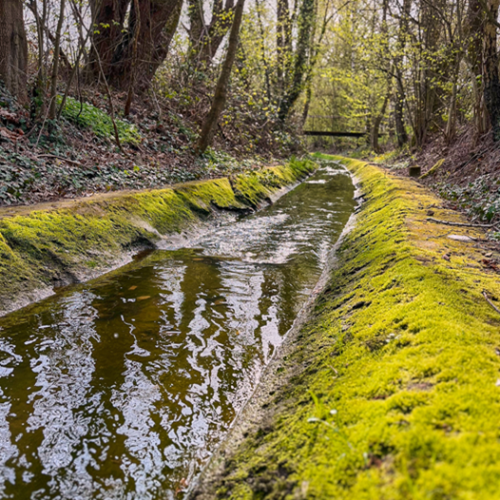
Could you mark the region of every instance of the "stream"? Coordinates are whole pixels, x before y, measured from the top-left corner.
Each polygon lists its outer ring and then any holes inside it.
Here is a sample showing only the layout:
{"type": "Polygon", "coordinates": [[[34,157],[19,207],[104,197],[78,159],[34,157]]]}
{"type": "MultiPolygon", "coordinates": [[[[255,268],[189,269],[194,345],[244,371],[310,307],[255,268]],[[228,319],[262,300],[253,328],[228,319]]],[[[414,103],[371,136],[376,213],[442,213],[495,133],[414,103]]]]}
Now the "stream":
{"type": "Polygon", "coordinates": [[[354,210],[354,187],[347,171],[334,163],[323,163],[317,172],[273,205],[248,217],[228,217],[218,226],[183,248],[155,251],[134,263],[86,284],[69,288],[37,304],[0,318],[0,498],[81,500],[100,499],[181,499],[225,435],[235,417],[253,393],[263,371],[316,286],[332,248],[354,210]]]}

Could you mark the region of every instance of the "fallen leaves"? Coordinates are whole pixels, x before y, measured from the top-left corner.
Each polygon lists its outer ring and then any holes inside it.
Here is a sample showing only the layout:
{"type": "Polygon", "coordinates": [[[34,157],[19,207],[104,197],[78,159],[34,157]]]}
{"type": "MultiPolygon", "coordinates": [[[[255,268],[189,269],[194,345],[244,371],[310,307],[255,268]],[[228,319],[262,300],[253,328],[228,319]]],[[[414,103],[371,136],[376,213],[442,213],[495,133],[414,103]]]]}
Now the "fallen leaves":
{"type": "Polygon", "coordinates": [[[3,108],[0,108],[0,119],[13,123],[17,125],[18,125],[20,120],[18,115],[3,108]]]}
{"type": "Polygon", "coordinates": [[[485,267],[489,269],[491,269],[497,272],[499,272],[500,270],[496,261],[491,259],[483,259],[482,262],[485,267]]]}
{"type": "Polygon", "coordinates": [[[0,137],[6,140],[12,141],[14,142],[18,140],[23,134],[21,133],[12,131],[4,127],[0,127],[0,137]]]}

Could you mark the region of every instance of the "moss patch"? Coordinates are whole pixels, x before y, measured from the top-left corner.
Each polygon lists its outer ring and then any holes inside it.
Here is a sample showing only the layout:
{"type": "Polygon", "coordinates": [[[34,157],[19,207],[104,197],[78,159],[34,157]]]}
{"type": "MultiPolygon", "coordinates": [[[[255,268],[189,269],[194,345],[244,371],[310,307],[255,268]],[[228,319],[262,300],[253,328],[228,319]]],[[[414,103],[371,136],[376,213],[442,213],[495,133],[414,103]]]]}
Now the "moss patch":
{"type": "Polygon", "coordinates": [[[237,198],[246,204],[256,207],[264,201],[269,199],[274,192],[279,189],[302,179],[316,168],[314,162],[305,160],[292,159],[287,167],[282,166],[265,168],[259,171],[254,171],[238,175],[231,179],[233,188],[237,198]]]}
{"type": "Polygon", "coordinates": [[[79,276],[95,275],[113,266],[126,253],[135,248],[152,247],[166,235],[189,229],[202,219],[213,217],[214,209],[231,210],[247,209],[257,205],[284,185],[293,183],[315,169],[314,162],[293,160],[288,165],[266,169],[261,173],[243,174],[232,180],[243,189],[235,193],[228,179],[221,179],[183,184],[167,189],[130,193],[121,193],[111,196],[97,196],[89,200],[81,200],[71,204],[65,203],[61,207],[34,211],[0,218],[0,313],[17,299],[38,289],[75,282],[79,276]],[[247,178],[253,178],[251,191],[246,189],[247,178]]]}
{"type": "MultiPolygon", "coordinates": [[[[114,140],[114,127],[111,117],[100,109],[88,103],[81,103],[77,100],[67,96],[62,113],[63,116],[81,127],[90,128],[97,136],[114,140]]],[[[142,138],[136,127],[132,124],[120,119],[116,119],[115,122],[117,127],[119,138],[122,143],[139,144],[142,138]]],[[[58,95],[57,102],[59,106],[62,102],[62,97],[58,95]]]]}
{"type": "Polygon", "coordinates": [[[328,498],[343,499],[497,499],[500,476],[500,387],[496,386],[500,375],[500,315],[484,300],[483,291],[500,305],[500,281],[498,275],[481,267],[482,253],[473,240],[449,239],[449,235],[482,238],[480,231],[439,225],[426,220],[430,211],[439,219],[460,221],[460,215],[442,208],[440,200],[412,180],[398,178],[360,161],[332,158],[343,162],[360,180],[366,201],[360,211],[356,228],[344,240],[339,251],[339,264],[316,304],[313,319],[299,334],[291,354],[282,363],[283,382],[266,403],[265,423],[249,435],[236,452],[227,459],[223,472],[212,485],[212,494],[198,494],[199,498],[272,499],[328,498]]]}

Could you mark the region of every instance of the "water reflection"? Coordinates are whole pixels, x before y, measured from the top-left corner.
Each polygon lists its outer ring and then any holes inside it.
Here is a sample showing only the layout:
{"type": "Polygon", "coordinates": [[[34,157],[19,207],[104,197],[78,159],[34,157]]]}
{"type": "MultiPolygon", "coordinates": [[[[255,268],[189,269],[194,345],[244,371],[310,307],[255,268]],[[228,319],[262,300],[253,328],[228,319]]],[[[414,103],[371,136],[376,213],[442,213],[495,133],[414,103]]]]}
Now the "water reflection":
{"type": "Polygon", "coordinates": [[[263,371],[318,279],[332,244],[336,241],[353,209],[353,187],[347,175],[336,167],[328,166],[264,212],[218,229],[192,244],[192,248],[154,253],[140,262],[85,286],[81,286],[0,320],[0,497],[20,499],[143,499],[178,498],[194,479],[253,390],[263,371]]]}

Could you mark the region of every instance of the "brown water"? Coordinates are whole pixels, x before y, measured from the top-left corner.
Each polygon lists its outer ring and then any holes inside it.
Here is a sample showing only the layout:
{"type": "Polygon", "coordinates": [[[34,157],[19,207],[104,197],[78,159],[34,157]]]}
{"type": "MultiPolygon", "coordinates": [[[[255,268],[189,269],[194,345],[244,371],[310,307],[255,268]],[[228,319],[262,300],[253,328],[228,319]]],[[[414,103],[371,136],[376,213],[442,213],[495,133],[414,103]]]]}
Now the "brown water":
{"type": "Polygon", "coordinates": [[[181,498],[217,446],[236,415],[253,392],[261,374],[312,291],[326,263],[327,256],[354,209],[352,183],[345,170],[334,164],[324,164],[318,173],[279,200],[275,205],[254,215],[224,224],[192,244],[192,248],[155,252],[139,262],[90,283],[72,288],[54,297],[0,319],[0,497],[20,499],[162,499],[181,498]]]}

